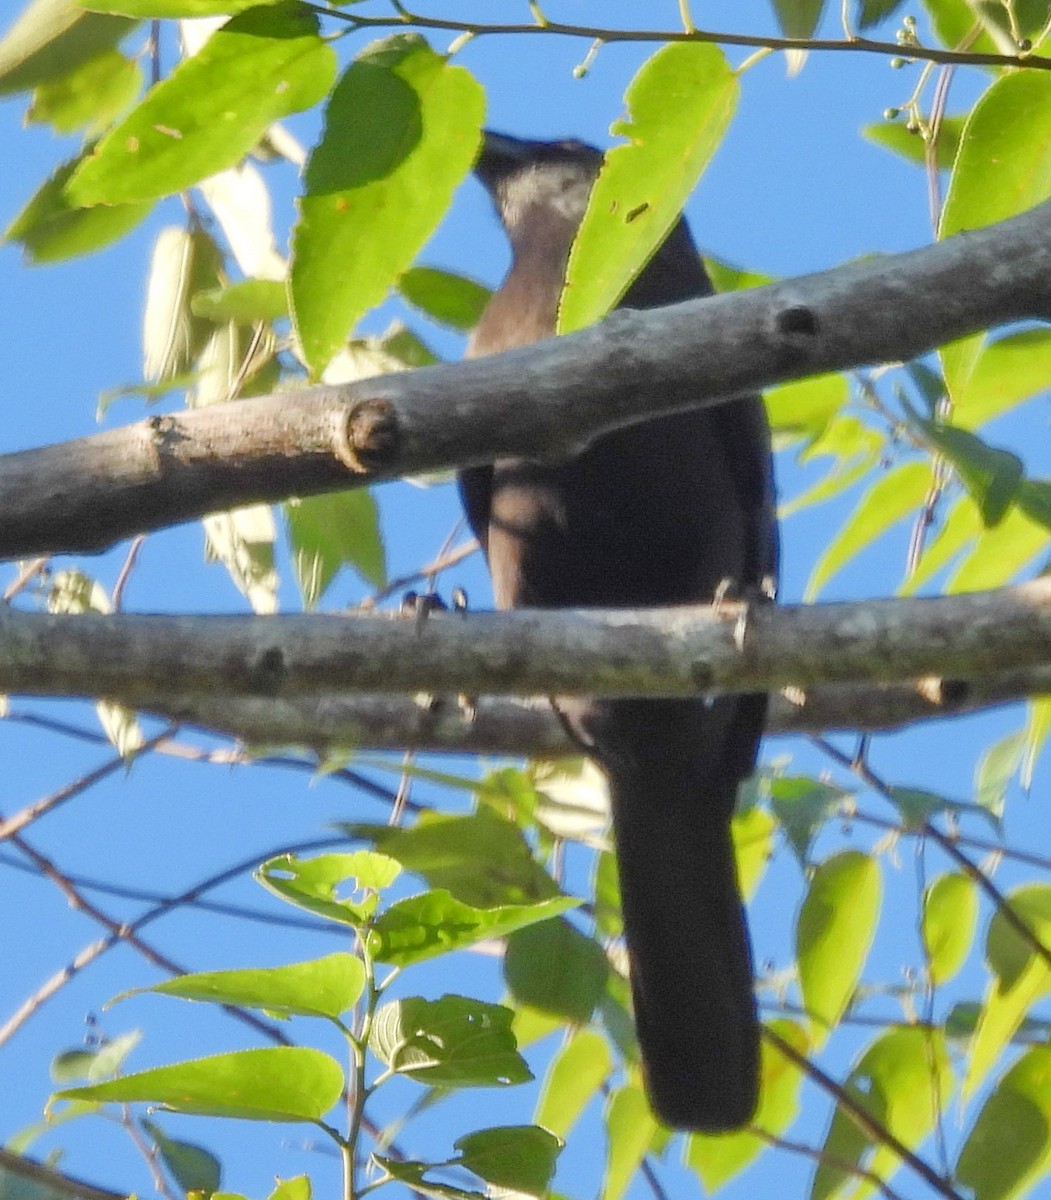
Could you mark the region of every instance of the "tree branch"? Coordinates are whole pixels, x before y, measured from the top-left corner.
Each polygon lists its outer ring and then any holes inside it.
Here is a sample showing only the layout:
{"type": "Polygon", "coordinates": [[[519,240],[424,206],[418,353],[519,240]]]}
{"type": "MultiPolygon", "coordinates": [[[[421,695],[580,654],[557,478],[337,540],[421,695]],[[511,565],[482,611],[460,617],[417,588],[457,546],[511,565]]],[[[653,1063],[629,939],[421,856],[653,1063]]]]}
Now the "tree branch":
{"type": "MultiPolygon", "coordinates": [[[[579,752],[547,698],[474,697],[469,704],[454,696],[332,693],[275,700],[247,697],[214,698],[202,695],[171,695],[139,696],[139,710],[234,736],[249,743],[305,746],[323,754],[340,747],[551,758],[579,752]]],[[[892,731],[917,722],[977,712],[1051,692],[1051,668],[1008,673],[967,682],[928,679],[915,684],[874,686],[838,685],[810,688],[804,695],[776,693],[772,696],[767,734],[892,731]]]]}
{"type": "Polygon", "coordinates": [[[1051,69],[1051,59],[1023,52],[1013,55],[946,49],[914,43],[889,42],[854,35],[846,38],[793,38],[762,34],[756,35],[693,28],[676,30],[626,29],[581,25],[556,21],[489,23],[433,17],[406,11],[403,15],[376,17],[359,16],[353,13],[335,13],[326,6],[307,4],[324,17],[339,17],[357,29],[414,27],[483,36],[545,34],[586,39],[590,41],[642,43],[699,42],[774,50],[865,53],[945,64],[1051,69]]]}
{"type": "Polygon", "coordinates": [[[893,683],[930,677],[965,680],[1051,667],[1051,578],[1041,579],[996,591],[923,599],[909,598],[815,605],[730,604],[645,610],[528,610],[467,614],[436,611],[424,618],[359,613],[342,616],[256,616],[55,615],[0,609],[0,691],[35,695],[102,696],[137,708],[156,696],[158,679],[172,694],[280,698],[335,692],[482,693],[525,695],[693,696],[710,692],[803,689],[819,684],[893,683]]]}
{"type": "Polygon", "coordinates": [[[869,259],[810,276],[646,312],[619,310],[594,328],[481,360],[430,367],[339,386],[302,389],[148,420],[70,443],[0,457],[0,557],[50,552],[97,551],[125,537],[239,504],[324,492],[394,477],[486,462],[503,455],[545,458],[566,456],[603,432],[652,416],[715,403],[782,382],[866,364],[908,360],[946,342],[1010,320],[1051,317],[1051,201],[1010,220],[905,254],[869,259]]]}

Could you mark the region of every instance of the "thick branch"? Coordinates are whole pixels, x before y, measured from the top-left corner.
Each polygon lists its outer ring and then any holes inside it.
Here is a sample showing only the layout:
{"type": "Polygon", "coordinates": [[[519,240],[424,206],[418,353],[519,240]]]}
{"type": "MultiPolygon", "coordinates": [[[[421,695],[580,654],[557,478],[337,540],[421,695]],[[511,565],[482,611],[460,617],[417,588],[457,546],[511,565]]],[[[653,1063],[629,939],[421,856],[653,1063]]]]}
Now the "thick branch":
{"type": "Polygon", "coordinates": [[[869,259],[810,276],[649,312],[617,311],[595,328],[482,360],[434,367],[333,387],[305,389],[163,417],[66,444],[0,457],[0,556],[99,550],[120,538],[242,503],[316,493],[398,476],[488,461],[500,456],[563,457],[600,433],[645,417],[702,405],[805,376],[868,364],[910,359],[948,341],[1010,320],[1051,316],[1051,206],[1050,201],[1018,217],[906,254],[869,259]]]}
{"type": "MultiPolygon", "coordinates": [[[[306,746],[323,754],[341,747],[520,756],[544,759],[578,752],[549,701],[543,698],[478,697],[468,702],[452,695],[330,694],[275,700],[239,697],[217,699],[200,695],[165,695],[157,691],[154,697],[139,696],[141,710],[225,733],[250,743],[306,746]]],[[[833,685],[773,695],[768,724],[769,734],[893,731],[916,722],[978,712],[1040,694],[1051,694],[1051,667],[964,681],[927,680],[909,684],[873,686],[833,685]]]]}
{"type": "Polygon", "coordinates": [[[811,606],[739,605],[646,610],[545,610],[468,614],[437,612],[423,619],[388,615],[175,617],[119,614],[64,616],[0,610],[0,691],[35,695],[102,696],[136,707],[155,696],[158,679],[173,693],[282,698],[325,692],[489,693],[527,695],[577,694],[675,696],[833,684],[890,683],[923,678],[970,679],[1051,665],[1051,578],[997,591],[927,599],[897,599],[811,606]]]}

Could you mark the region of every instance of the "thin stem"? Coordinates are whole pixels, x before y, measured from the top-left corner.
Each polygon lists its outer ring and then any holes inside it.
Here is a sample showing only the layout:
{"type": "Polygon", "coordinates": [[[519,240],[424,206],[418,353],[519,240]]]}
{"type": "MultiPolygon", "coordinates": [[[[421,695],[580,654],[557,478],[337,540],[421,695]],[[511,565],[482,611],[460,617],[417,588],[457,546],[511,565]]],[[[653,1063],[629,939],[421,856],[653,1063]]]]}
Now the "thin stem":
{"type": "Polygon", "coordinates": [[[141,534],[133,538],[111,594],[111,603],[114,610],[119,611],[122,606],[124,592],[147,535],[141,534]]]}
{"type": "Polygon", "coordinates": [[[774,50],[801,50],[837,53],[865,53],[894,58],[907,54],[910,59],[940,63],[1002,67],[1023,67],[1051,71],[1051,57],[1014,53],[972,53],[911,44],[903,49],[902,44],[857,36],[847,39],[821,38],[801,39],[710,30],[613,29],[552,21],[541,13],[535,2],[530,4],[534,22],[502,23],[484,23],[425,16],[408,12],[403,5],[392,0],[397,16],[375,17],[340,12],[306,1],[303,6],[321,15],[345,21],[357,29],[402,27],[409,23],[419,28],[472,33],[476,36],[547,34],[613,42],[643,43],[700,42],[774,50]]]}
{"type": "Polygon", "coordinates": [[[684,32],[691,34],[696,33],[696,27],[693,21],[689,6],[689,0],[679,0],[679,12],[683,27],[684,32]]]}
{"type": "Polygon", "coordinates": [[[764,1026],[762,1032],[764,1038],[775,1046],[783,1056],[808,1075],[836,1100],[841,1111],[854,1122],[865,1136],[890,1149],[928,1183],[936,1192],[947,1200],[964,1200],[948,1181],[910,1150],[887,1128],[873,1117],[862,1105],[831,1077],[768,1026],[764,1026]]]}
{"type": "Polygon", "coordinates": [[[904,1200],[901,1194],[895,1191],[879,1176],[859,1165],[829,1154],[822,1149],[774,1135],[758,1126],[751,1126],[749,1132],[773,1147],[808,1158],[819,1164],[824,1164],[851,1177],[869,1182],[885,1196],[887,1200],[904,1200]]]}
{"type": "Polygon", "coordinates": [[[8,602],[21,592],[34,577],[43,572],[50,560],[46,555],[31,560],[21,568],[16,578],[3,592],[2,601],[8,602]]]}
{"type": "Polygon", "coordinates": [[[162,732],[127,755],[116,754],[92,771],[52,793],[23,808],[8,818],[0,818],[0,841],[7,840],[44,814],[53,810],[116,772],[129,767],[143,753],[151,751],[158,743],[169,739],[177,726],[172,723],[162,732]]]}
{"type": "MultiPolygon", "coordinates": [[[[945,834],[929,821],[923,821],[918,827],[924,835],[932,839],[988,897],[1006,921],[1026,944],[1051,968],[1051,949],[1044,945],[1036,934],[1015,910],[1007,898],[984,872],[961,851],[953,838],[945,834]]],[[[894,804],[893,790],[862,759],[851,759],[823,738],[816,737],[811,739],[822,751],[855,774],[867,784],[894,804]]]]}

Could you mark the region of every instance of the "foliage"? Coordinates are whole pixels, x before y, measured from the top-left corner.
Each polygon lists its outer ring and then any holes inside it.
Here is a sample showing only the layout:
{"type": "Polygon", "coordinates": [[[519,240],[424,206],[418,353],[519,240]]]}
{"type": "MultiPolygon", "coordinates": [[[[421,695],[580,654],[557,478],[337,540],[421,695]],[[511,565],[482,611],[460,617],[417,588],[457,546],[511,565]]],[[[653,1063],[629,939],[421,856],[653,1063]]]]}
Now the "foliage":
{"type": "MultiPolygon", "coordinates": [[[[257,870],[258,883],[341,949],[306,961],[181,973],[160,957],[171,981],[121,992],[126,1003],[144,991],[228,1009],[272,1042],[124,1073],[136,1036],[109,1037],[53,1060],[57,1095],[44,1120],[12,1135],[12,1151],[111,1116],[140,1148],[167,1194],[222,1195],[222,1155],[171,1134],[169,1112],[311,1127],[341,1159],[347,1197],[384,1187],[447,1199],[560,1190],[617,1200],[677,1153],[694,1184],[712,1195],[776,1153],[814,1158],[809,1195],[819,1200],[913,1187],[989,1200],[1038,1195],[1051,1167],[1051,1059],[1038,1006],[1051,990],[1049,862],[1003,841],[1007,791],[1030,781],[1050,710],[1035,701],[1023,727],[987,748],[967,799],[875,774],[862,748],[853,756],[824,741],[764,767],[734,820],[739,872],[749,899],[775,873],[779,913],[797,909],[778,962],[760,964],[759,990],[767,1023],[760,1108],[751,1127],[727,1137],[671,1136],[649,1114],[639,1074],[622,957],[615,871],[592,773],[578,764],[502,766],[465,778],[406,760],[392,791],[373,779],[391,763],[335,751],[318,774],[378,794],[394,815],[390,824],[344,823],[325,854],[275,854],[257,870]],[[478,999],[469,967],[455,995],[428,993],[500,944],[503,1002],[478,999]],[[605,1141],[582,1185],[554,1172],[601,1124],[605,1141]],[[416,1131],[440,1106],[444,1149],[424,1155],[416,1131]],[[535,1074],[542,1075],[530,1122],[506,1114],[535,1074]],[[893,942],[902,977],[877,977],[880,940],[893,942]],[[896,856],[915,849],[919,869],[910,905],[896,856]],[[998,858],[1023,874],[1006,888],[991,878],[998,858]],[[476,1089],[486,1089],[487,1119],[477,1119],[476,1089]],[[159,1105],[163,1121],[129,1105],[159,1105]]],[[[5,232],[32,264],[55,263],[109,248],[175,195],[184,205],[153,246],[145,308],[142,377],[102,401],[153,405],[175,391],[197,406],[271,391],[289,381],[354,379],[434,362],[433,329],[469,329],[488,297],[478,282],[418,260],[477,154],[488,86],[455,57],[484,28],[449,15],[453,48],[438,49],[446,30],[397,6],[215,0],[33,0],[0,42],[0,94],[28,96],[27,120],[85,140],[26,201],[5,232]],[[275,228],[271,200],[302,165],[291,229],[275,228]],[[323,130],[306,153],[285,121],[323,106],[323,130]],[[362,319],[396,295],[407,323],[364,334],[362,319]]],[[[924,361],[787,384],[766,397],[778,444],[799,485],[784,514],[854,505],[813,556],[806,593],[812,599],[911,528],[894,588],[958,590],[1005,585],[1047,554],[1051,490],[997,421],[1032,401],[1051,383],[1051,339],[1042,327],[974,334],[924,361]]],[[[1050,4],[925,0],[920,24],[894,0],[861,0],[844,8],[869,48],[913,72],[914,92],[863,135],[921,169],[943,237],[1005,218],[1051,196],[1050,4]],[[975,81],[975,103],[947,113],[944,52],[975,81]]],[[[839,7],[813,0],[773,0],[758,52],[744,59],[691,27],[642,60],[612,133],[618,138],[572,257],[560,320],[566,330],[600,318],[650,255],[725,137],[764,46],[787,48],[793,71],[839,7]]],[[[375,605],[389,594],[389,545],[375,496],[361,491],[287,501],[280,526],[266,507],[207,517],[207,546],[257,613],[278,607],[278,562],[289,561],[303,608],[316,608],[350,571],[375,605]]],[[[115,754],[104,773],[128,769],[172,738],[102,698],[97,715],[115,754]]],[[[60,612],[110,612],[122,599],[73,567],[49,577],[35,597],[60,612]]],[[[118,942],[142,951],[141,927],[208,892],[218,876],[108,931],[78,959],[77,971],[118,942]]],[[[763,285],[766,273],[710,259],[719,289],[763,285]]],[[[309,1200],[312,1183],[302,1174],[279,1181],[270,1200],[309,1200]]],[[[76,884],[59,873],[66,895],[98,921],[76,884]]],[[[15,827],[13,846],[46,874],[15,827]]],[[[138,1006],[147,1033],[165,1018],[138,1006]]],[[[599,48],[610,31],[576,28],[599,48]]],[[[59,801],[20,814],[23,827],[59,801]]]]}

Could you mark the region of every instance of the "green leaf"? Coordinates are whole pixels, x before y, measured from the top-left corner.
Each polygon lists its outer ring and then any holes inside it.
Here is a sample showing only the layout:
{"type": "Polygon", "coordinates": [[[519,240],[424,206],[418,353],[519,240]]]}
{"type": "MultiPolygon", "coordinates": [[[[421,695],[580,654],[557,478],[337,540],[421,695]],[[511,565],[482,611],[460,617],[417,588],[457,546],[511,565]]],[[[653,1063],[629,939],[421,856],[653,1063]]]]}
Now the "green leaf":
{"type": "Polygon", "coordinates": [[[609,966],[605,952],[594,939],[580,932],[563,919],[525,928],[509,939],[503,962],[504,979],[517,1001],[581,1024],[588,1021],[604,995],[609,966]]]}
{"type": "Polygon", "coordinates": [[[734,844],[739,887],[742,895],[746,901],[751,899],[774,853],[774,839],[777,823],[772,814],[754,804],[746,810],[735,815],[731,823],[731,832],[734,844]]]}
{"type": "Polygon", "coordinates": [[[1048,530],[1042,520],[1033,520],[1022,507],[1028,485],[1023,481],[1016,496],[1018,503],[995,528],[981,530],[969,552],[944,586],[947,592],[963,592],[995,588],[1011,580],[1038,555],[1046,551],[1048,544],[1048,530]]]}
{"type": "MultiPolygon", "coordinates": [[[[712,1195],[739,1173],[769,1145],[768,1138],[746,1130],[738,1133],[719,1135],[690,1134],[684,1153],[684,1163],[698,1174],[706,1195],[712,1195]]],[[[803,1072],[771,1042],[764,1040],[761,1044],[761,1081],[759,1106],[750,1126],[773,1138],[781,1136],[799,1113],[799,1095],[803,1080],[803,1072]]],[[[805,1030],[794,1022],[780,1019],[770,1022],[770,1028],[801,1054],[805,1054],[809,1045],[805,1030]]]]}
{"type": "Polygon", "coordinates": [[[417,35],[399,35],[368,46],[339,80],[329,100],[324,133],[307,165],[299,219],[293,234],[291,289],[294,318],[308,364],[315,375],[320,374],[360,317],[380,301],[406,270],[441,219],[455,190],[477,157],[484,106],[483,90],[464,68],[449,65],[417,35]]]}
{"type": "Polygon", "coordinates": [[[615,307],[675,224],[686,200],[720,142],[736,106],[739,83],[721,50],[713,44],[681,43],[664,45],[643,64],[625,93],[626,116],[611,126],[611,132],[629,142],[608,151],[570,255],[558,319],[559,334],[588,326],[615,307]]]}
{"type": "Polygon", "coordinates": [[[1042,884],[1025,886],[1008,894],[1007,900],[1013,912],[1033,935],[1028,940],[997,910],[987,932],[985,953],[993,978],[987,991],[977,1029],[971,1044],[962,1091],[965,1097],[970,1096],[999,1059],[1033,1004],[1051,990],[1051,968],[1033,946],[1034,941],[1045,946],[1051,945],[1051,887],[1042,884]]]}
{"type": "Polygon", "coordinates": [[[1039,1046],[1028,1049],[1001,1080],[982,1108],[960,1154],[955,1174],[956,1181],[976,1200],[1011,1200],[1036,1193],[1029,1190],[1047,1173],[1051,1160],[1051,1049],[1039,1046]]]}
{"type": "Polygon", "coordinates": [[[184,1193],[195,1191],[210,1194],[217,1192],[221,1185],[221,1164],[215,1156],[199,1145],[171,1138],[153,1121],[146,1119],[141,1124],[152,1139],[160,1155],[162,1162],[184,1193]]]}
{"type": "Polygon", "coordinates": [[[135,26],[136,22],[86,12],[76,0],[32,0],[0,40],[0,96],[26,90],[61,78],[75,71],[104,51],[112,48],[135,26]]]}
{"type": "Polygon", "coordinates": [[[232,15],[258,5],[277,4],[284,0],[80,0],[85,6],[96,12],[115,13],[142,18],[189,18],[218,15],[232,15]]]}
{"type": "Polygon", "coordinates": [[[192,297],[191,308],[194,315],[215,323],[232,321],[245,325],[274,321],[288,316],[288,303],[285,285],[279,281],[266,279],[248,279],[232,285],[198,292],[192,297]]]}
{"type": "Polygon", "coordinates": [[[614,1068],[608,1040],[596,1031],[583,1028],[574,1031],[550,1061],[537,1104],[535,1115],[536,1123],[565,1138],[588,1104],[600,1091],[614,1068]]]}
{"type": "Polygon", "coordinates": [[[459,900],[481,909],[510,904],[530,904],[561,895],[558,885],[536,860],[521,829],[486,806],[471,816],[423,814],[410,829],[357,823],[346,827],[349,836],[369,840],[383,853],[397,860],[404,868],[422,877],[431,887],[447,889],[459,900]]]}
{"type": "Polygon", "coordinates": [[[808,39],[813,36],[821,19],[826,0],[772,0],[779,25],[786,38],[808,39]]]}
{"type": "Polygon", "coordinates": [[[768,284],[775,281],[776,277],[741,267],[735,264],[705,253],[702,257],[704,267],[716,292],[725,292],[743,290],[768,284]]]}
{"type": "Polygon", "coordinates": [[[952,420],[955,426],[972,431],[991,419],[1003,415],[1024,400],[1046,389],[1051,383],[1051,332],[1044,329],[1030,329],[983,341],[965,380],[958,382],[953,392],[954,404],[952,420]]]}
{"type": "Polygon", "coordinates": [[[930,463],[924,459],[899,464],[883,473],[860,498],[852,514],[843,524],[814,565],[804,595],[804,602],[812,602],[831,577],[852,559],[901,520],[918,510],[931,486],[932,476],[930,463]]]}
{"type": "Polygon", "coordinates": [[[382,351],[399,362],[402,367],[414,368],[433,364],[441,361],[440,357],[426,344],[418,334],[395,321],[379,340],[378,344],[382,351]]]}
{"type": "Polygon", "coordinates": [[[379,509],[374,496],[365,487],[347,491],[291,500],[285,506],[297,583],[306,608],[313,609],[341,566],[350,565],[370,585],[381,588],[386,581],[385,547],[380,526],[379,509]]]}
{"type": "Polygon", "coordinates": [[[951,506],[934,536],[928,542],[911,576],[900,586],[899,593],[905,595],[914,594],[980,536],[983,527],[977,507],[969,495],[961,495],[951,506]]]}
{"type": "Polygon", "coordinates": [[[375,958],[379,961],[405,966],[468,946],[486,938],[500,938],[538,922],[546,922],[580,902],[572,897],[557,897],[536,904],[504,906],[485,909],[476,908],[456,899],[447,890],[436,890],[395,902],[376,919],[370,947],[375,958]]]}
{"type": "Polygon", "coordinates": [[[965,127],[942,214],[939,237],[946,238],[958,232],[989,225],[1025,211],[1051,196],[1051,79],[1044,72],[1022,71],[999,76],[975,105],[965,127]]]}
{"type": "Polygon", "coordinates": [[[477,324],[491,296],[489,289],[469,278],[433,268],[420,266],[411,268],[403,273],[398,283],[398,289],[408,302],[435,320],[459,330],[468,330],[477,324]]]}
{"type": "Polygon", "coordinates": [[[253,8],[233,18],[211,36],[198,53],[181,61],[171,74],[152,88],[141,103],[98,144],[67,185],[67,196],[74,205],[118,204],[164,197],[238,162],[255,144],[271,122],[315,104],[327,92],[335,73],[335,53],[318,35],[318,18],[300,5],[291,2],[253,8]]]}
{"type": "Polygon", "coordinates": [[[819,1044],[839,1022],[852,997],[869,952],[879,918],[881,887],[879,867],[874,859],[860,852],[846,851],[829,858],[815,870],[797,920],[796,935],[796,955],[804,1004],[810,1023],[811,1035],[819,1044]]]}
{"type": "Polygon", "coordinates": [[[31,198],[4,232],[4,240],[20,244],[30,262],[38,264],[58,261],[97,250],[120,238],[146,217],[153,206],[150,202],[83,209],[71,204],[65,194],[65,186],[83,159],[79,158],[63,163],[31,198]]]}
{"type": "Polygon", "coordinates": [[[859,29],[864,30],[876,24],[905,6],[906,0],[858,0],[857,7],[857,21],[859,29]]]}
{"type": "Polygon", "coordinates": [[[1025,752],[1026,738],[1025,729],[1003,737],[985,750],[976,769],[975,780],[975,798],[978,805],[994,814],[998,821],[1002,817],[1007,788],[1019,769],[1025,752]]]}
{"type": "Polygon", "coordinates": [[[641,1086],[629,1084],[612,1093],[605,1114],[607,1137],[607,1161],[599,1200],[621,1200],[660,1130],[641,1086]]]}
{"type": "Polygon", "coordinates": [[[823,433],[834,416],[842,410],[849,400],[849,384],[843,373],[817,376],[771,388],[764,395],[767,414],[775,440],[803,438],[814,440],[823,433]]]}
{"type": "Polygon", "coordinates": [[[982,351],[986,334],[979,332],[946,344],[937,351],[948,394],[955,401],[957,396],[963,396],[982,351]]]}
{"type": "MultiPolygon", "coordinates": [[[[920,165],[926,165],[928,143],[919,131],[911,132],[904,121],[896,120],[872,124],[862,127],[861,132],[868,140],[905,158],[920,165]]],[[[935,163],[939,170],[951,169],[956,157],[966,118],[962,116],[942,118],[938,128],[938,136],[935,148],[935,163]]]]}
{"type": "Polygon", "coordinates": [[[965,430],[922,420],[920,425],[926,438],[954,467],[967,490],[978,507],[985,525],[990,528],[1002,521],[1017,494],[1024,472],[1022,461],[1011,452],[990,446],[977,436],[965,430]]]}
{"type": "Polygon", "coordinates": [[[976,886],[970,876],[954,873],[946,873],[925,889],[922,903],[921,930],[931,980],[934,985],[940,986],[956,975],[966,960],[974,940],[978,915],[978,898],[976,886]]]}
{"type": "Polygon", "coordinates": [[[113,1076],[123,1065],[131,1051],[140,1043],[141,1036],[137,1031],[105,1041],[95,1048],[88,1049],[80,1048],[57,1055],[52,1062],[50,1072],[52,1081],[58,1083],[67,1082],[74,1079],[86,1079],[90,1082],[96,1082],[113,1076]]]}
{"type": "Polygon", "coordinates": [[[1017,506],[1029,520],[1037,523],[1051,531],[1051,480],[1032,480],[1026,479],[1020,486],[1016,499],[1017,506]]]}
{"type": "Polygon", "coordinates": [[[84,126],[89,135],[99,133],[138,96],[142,83],[142,72],[139,64],[111,48],[102,50],[95,56],[60,78],[42,83],[35,88],[32,101],[26,113],[26,122],[49,124],[58,133],[70,133],[84,126]]]}
{"type": "Polygon", "coordinates": [[[818,437],[799,454],[799,462],[804,465],[817,458],[828,455],[833,457],[834,463],[823,478],[791,500],[781,503],[778,514],[783,518],[811,505],[829,500],[846,490],[881,460],[885,451],[884,438],[853,415],[841,413],[831,419],[818,437]]]}
{"type": "Polygon", "coordinates": [[[418,1161],[392,1158],[373,1152],[372,1160],[393,1179],[408,1185],[412,1192],[439,1200],[488,1200],[488,1189],[486,1192],[458,1187],[426,1178],[427,1172],[435,1170],[445,1165],[428,1163],[418,1161]]]}
{"type": "Polygon", "coordinates": [[[824,826],[829,818],[853,793],[809,777],[784,776],[770,779],[771,809],[781,826],[800,863],[804,868],[808,865],[810,849],[816,836],[824,826]]]}
{"type": "Polygon", "coordinates": [[[998,0],[924,0],[937,36],[946,46],[976,53],[996,53],[1012,55],[1018,51],[1012,28],[1012,22],[1022,37],[1034,38],[1042,29],[1047,17],[1047,0],[1010,0],[1010,18],[1006,6],[998,0]],[[981,29],[980,36],[975,39],[974,32],[981,29]]]}
{"type": "MultiPolygon", "coordinates": [[[[312,1190],[310,1176],[302,1175],[283,1180],[279,1180],[277,1185],[271,1193],[268,1200],[311,1200],[312,1190]]],[[[213,1196],[210,1200],[217,1200],[213,1196]]]]}
{"type": "MultiPolygon", "coordinates": [[[[312,1191],[310,1178],[304,1174],[285,1180],[280,1180],[267,1200],[311,1200],[312,1191]]],[[[211,1200],[215,1200],[214,1196],[211,1200]]]]}
{"type": "Polygon", "coordinates": [[[413,997],[386,1004],[376,1014],[368,1045],[377,1058],[392,1070],[430,1086],[470,1087],[475,1086],[510,1086],[530,1081],[533,1077],[517,1049],[511,1026],[514,1014],[510,1008],[448,994],[435,1002],[413,997]]]}
{"type": "Polygon", "coordinates": [[[900,814],[905,828],[912,830],[917,830],[939,813],[969,814],[983,817],[992,827],[995,832],[1000,832],[1000,825],[997,816],[985,808],[972,803],[953,800],[940,794],[920,789],[894,785],[887,789],[887,795],[900,814]]]}
{"type": "Polygon", "coordinates": [[[320,855],[310,859],[297,859],[290,855],[277,856],[261,865],[255,876],[266,888],[283,899],[309,912],[358,928],[368,923],[377,905],[377,892],[390,885],[400,873],[400,866],[388,856],[368,851],[350,853],[320,855]],[[341,885],[353,880],[353,898],[345,899],[339,895],[341,885]]]}
{"type": "MultiPolygon", "coordinates": [[[[880,1035],[864,1052],[847,1079],[844,1090],[856,1104],[912,1150],[920,1144],[943,1115],[954,1085],[951,1064],[942,1033],[937,1030],[903,1026],[880,1035]]],[[[836,1107],[810,1193],[812,1200],[832,1200],[842,1195],[844,1186],[857,1184],[856,1176],[847,1166],[860,1166],[886,1180],[901,1163],[894,1151],[866,1135],[842,1107],[836,1107]]]]}
{"type": "Polygon", "coordinates": [[[339,1100],[345,1082],[339,1065],[329,1056],[312,1048],[280,1047],[241,1051],[182,1062],[88,1086],[66,1089],[55,1094],[57,1099],[81,1099],[121,1103],[146,1102],[163,1105],[178,1112],[266,1121],[318,1122],[339,1100]]]}
{"type": "Polygon", "coordinates": [[[365,988],[365,971],[362,961],[349,953],[337,952],[319,959],[270,968],[233,969],[184,975],[151,987],[136,989],[121,994],[120,999],[143,992],[151,992],[190,1000],[258,1008],[280,1016],[303,1015],[336,1019],[355,1004],[365,988]]]}
{"type": "Polygon", "coordinates": [[[548,1130],[535,1125],[483,1129],[463,1136],[453,1144],[460,1153],[460,1163],[491,1185],[532,1196],[543,1196],[555,1172],[557,1159],[564,1143],[548,1130]]]}

